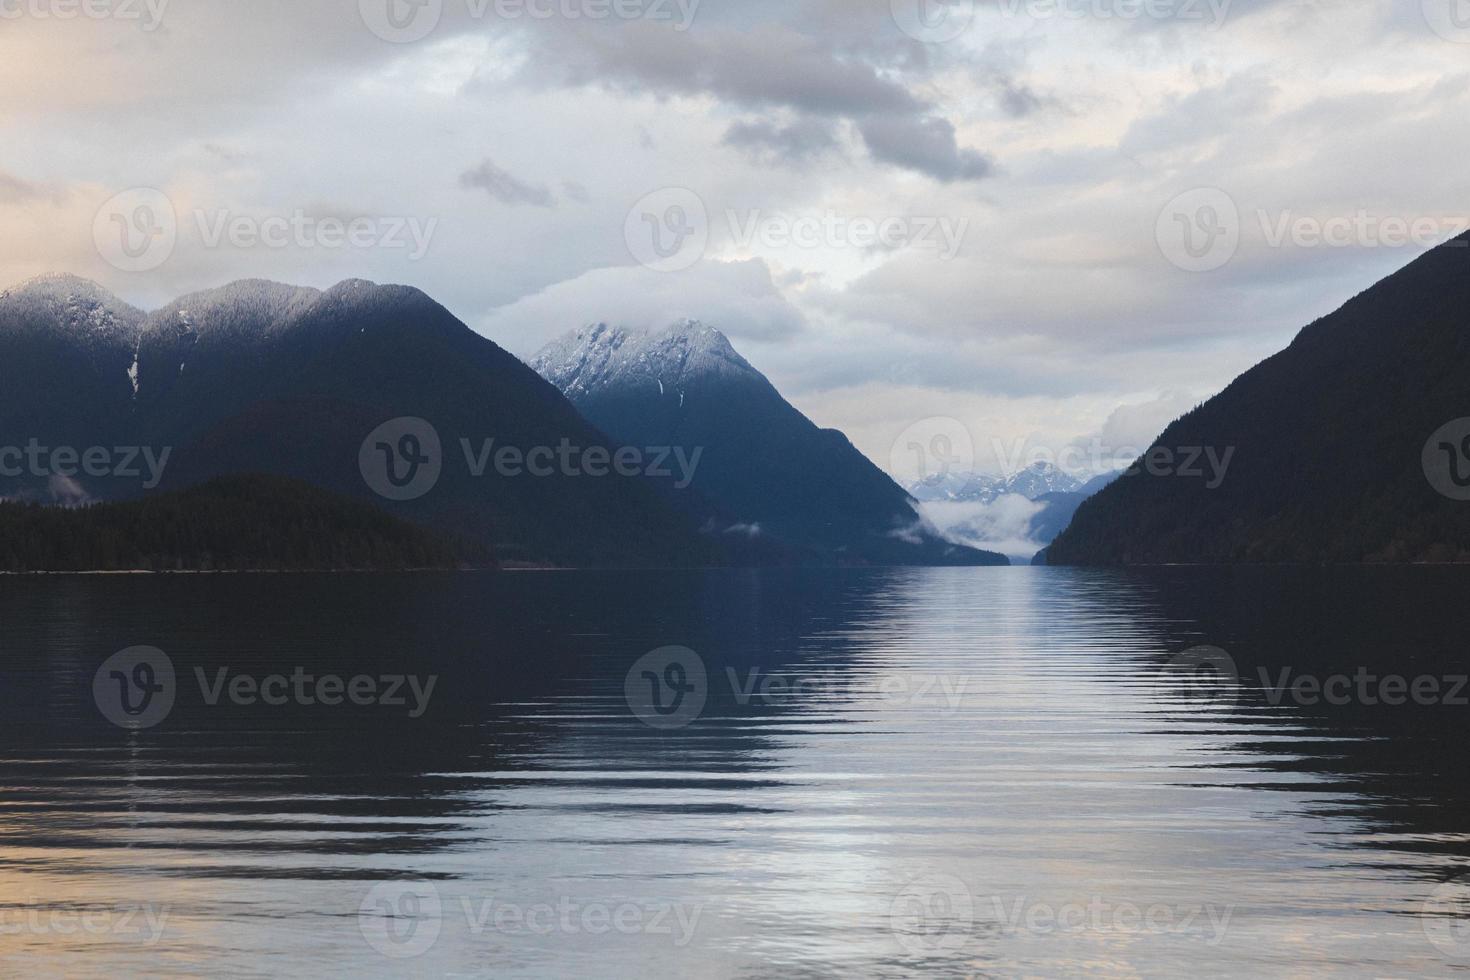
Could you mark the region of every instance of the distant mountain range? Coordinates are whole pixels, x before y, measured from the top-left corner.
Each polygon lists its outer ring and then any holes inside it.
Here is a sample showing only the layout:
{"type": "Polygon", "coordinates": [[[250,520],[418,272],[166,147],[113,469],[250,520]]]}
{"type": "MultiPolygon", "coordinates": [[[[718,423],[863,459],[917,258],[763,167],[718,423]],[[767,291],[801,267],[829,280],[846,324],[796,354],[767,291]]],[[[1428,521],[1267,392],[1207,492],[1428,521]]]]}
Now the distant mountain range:
{"type": "Polygon", "coordinates": [[[931,476],[911,483],[908,487],[910,493],[919,501],[991,502],[1006,494],[1018,494],[1028,499],[1036,499],[1048,493],[1070,493],[1079,491],[1083,486],[1084,481],[1067,473],[1054,465],[1043,461],[1038,461],[1008,476],[995,476],[970,472],[947,473],[931,476]]]}
{"type": "MultiPolygon", "coordinates": [[[[491,549],[496,559],[575,566],[702,565],[733,562],[990,563],[1002,558],[949,543],[921,523],[910,498],[837,433],[818,429],[793,409],[716,333],[679,328],[685,355],[667,382],[689,404],[683,411],[652,399],[609,359],[603,382],[575,394],[602,421],[594,425],[551,383],[415,289],[351,280],[324,291],[251,280],[186,296],[150,314],[132,308],[93,282],[48,275],[0,294],[0,498],[70,503],[127,500],[243,473],[274,474],[361,499],[401,518],[452,533],[491,549]],[[501,469],[499,453],[570,450],[606,460],[627,448],[683,447],[700,451],[693,488],[653,471],[549,466],[545,475],[501,469]],[[366,479],[370,463],[398,478],[428,466],[437,476],[420,492],[398,494],[366,479]],[[28,447],[63,450],[39,468],[15,454],[28,447]],[[414,422],[411,433],[377,434],[390,419],[414,422]]],[[[674,368],[667,358],[643,382],[674,368]]]]}
{"type": "Polygon", "coordinates": [[[1168,427],[1140,462],[1136,474],[1120,479],[1080,507],[1070,526],[1049,548],[1048,559],[1057,564],[1189,563],[1470,562],[1470,423],[1460,422],[1470,416],[1470,238],[1468,234],[1433,250],[1303,330],[1289,347],[1245,373],[1221,393],[1168,427]],[[1228,467],[1205,465],[1211,454],[1228,467]]]}
{"type": "Polygon", "coordinates": [[[934,475],[909,484],[909,492],[920,501],[926,516],[952,538],[1003,548],[1014,561],[1029,562],[1067,527],[1080,504],[1117,478],[1117,473],[1108,473],[1083,481],[1050,463],[1041,460],[1005,477],[965,471],[934,475]],[[1035,506],[1018,508],[1009,506],[1007,500],[1021,498],[1035,506]]]}
{"type": "Polygon", "coordinates": [[[567,334],[534,356],[530,365],[560,390],[586,418],[618,442],[639,445],[670,445],[704,453],[690,493],[665,496],[729,546],[790,560],[821,558],[876,564],[1006,564],[1000,555],[950,543],[922,521],[909,494],[864,456],[838,431],[820,429],[784,399],[765,377],[738,354],[721,331],[696,321],[684,321],[659,332],[640,332],[597,324],[567,334]]]}

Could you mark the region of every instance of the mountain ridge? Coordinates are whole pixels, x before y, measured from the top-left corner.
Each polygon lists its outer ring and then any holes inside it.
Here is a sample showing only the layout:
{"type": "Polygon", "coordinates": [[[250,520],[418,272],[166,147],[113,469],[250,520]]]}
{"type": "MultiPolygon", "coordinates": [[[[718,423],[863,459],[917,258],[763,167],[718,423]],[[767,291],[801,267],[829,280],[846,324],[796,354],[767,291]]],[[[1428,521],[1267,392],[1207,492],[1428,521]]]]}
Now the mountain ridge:
{"type": "Polygon", "coordinates": [[[566,395],[586,417],[615,440],[636,444],[699,447],[704,455],[692,494],[680,501],[700,524],[770,540],[795,552],[798,559],[887,564],[1001,564],[1004,558],[947,540],[924,521],[910,495],[857,450],[842,432],[819,427],[790,404],[760,371],[750,364],[715,326],[685,318],[659,330],[635,331],[598,322],[570,332],[551,342],[527,362],[566,395]]]}

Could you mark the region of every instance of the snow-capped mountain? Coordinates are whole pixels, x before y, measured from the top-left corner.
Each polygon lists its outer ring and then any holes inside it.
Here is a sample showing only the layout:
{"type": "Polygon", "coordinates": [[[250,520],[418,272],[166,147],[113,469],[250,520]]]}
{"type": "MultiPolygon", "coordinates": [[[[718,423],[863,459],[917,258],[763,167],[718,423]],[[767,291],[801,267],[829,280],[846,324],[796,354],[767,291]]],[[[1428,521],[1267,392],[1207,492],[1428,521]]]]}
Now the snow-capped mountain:
{"type": "MultiPolygon", "coordinates": [[[[159,490],[176,489],[228,474],[261,473],[291,477],[365,499],[396,514],[491,545],[498,557],[570,564],[708,564],[719,554],[686,515],[664,501],[646,479],[622,475],[590,480],[559,471],[543,478],[498,478],[493,469],[477,477],[468,466],[461,439],[479,452],[487,439],[526,450],[541,446],[612,447],[557,390],[503,349],[475,333],[418,289],[350,280],[324,291],[249,280],[183,297],[146,317],[92,282],[48,276],[0,295],[0,446],[24,446],[31,437],[48,446],[92,447],[143,446],[171,453],[159,490]],[[371,492],[358,462],[365,437],[380,425],[399,416],[426,419],[439,434],[441,474],[431,491],[412,501],[390,503],[371,492]]],[[[89,498],[123,499],[147,492],[136,480],[78,474],[75,481],[89,498]]],[[[0,481],[0,494],[46,498],[47,481],[0,481]]]]}
{"type": "Polygon", "coordinates": [[[1075,493],[1083,486],[1083,481],[1044,461],[1039,461],[1009,476],[993,476],[968,472],[940,474],[913,482],[908,487],[910,493],[920,501],[991,502],[1004,495],[1016,494],[1031,500],[1053,493],[1075,493]]]}
{"type": "Polygon", "coordinates": [[[739,378],[762,382],[766,380],[737,352],[720,330],[694,320],[683,320],[658,333],[632,331],[597,323],[565,335],[544,348],[531,360],[531,367],[575,401],[596,397],[599,393],[614,388],[658,390],[659,397],[685,394],[689,386],[714,377],[739,378]]]}
{"type": "Polygon", "coordinates": [[[717,328],[686,319],[658,332],[641,332],[598,323],[573,332],[547,346],[531,360],[531,366],[559,388],[588,419],[621,444],[682,447],[687,454],[702,453],[691,492],[672,497],[710,531],[726,540],[741,539],[747,548],[781,547],[789,560],[832,560],[884,564],[957,564],[1004,563],[999,556],[951,544],[932,530],[917,514],[907,493],[859,452],[840,431],[820,429],[783,398],[770,382],[741,356],[717,328]]]}

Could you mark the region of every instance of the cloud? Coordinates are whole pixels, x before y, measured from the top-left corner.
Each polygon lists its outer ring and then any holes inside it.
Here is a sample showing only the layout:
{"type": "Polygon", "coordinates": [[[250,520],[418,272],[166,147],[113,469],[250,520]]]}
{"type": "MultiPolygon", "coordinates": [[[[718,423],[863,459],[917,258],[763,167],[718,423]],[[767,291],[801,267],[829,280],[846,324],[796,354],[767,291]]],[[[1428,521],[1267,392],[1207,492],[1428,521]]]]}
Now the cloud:
{"type": "Polygon", "coordinates": [[[462,174],[460,180],[461,187],[484,190],[496,200],[509,205],[527,204],[545,208],[554,207],[555,201],[547,187],[528,183],[517,178],[487,158],[477,167],[462,174]]]}
{"type": "Polygon", "coordinates": [[[860,123],[859,129],[870,152],[876,160],[923,173],[941,181],[975,180],[990,176],[994,171],[994,162],[984,154],[957,146],[954,124],[943,118],[915,118],[889,115],[870,118],[860,123]]]}
{"type": "Polygon", "coordinates": [[[1142,403],[1122,405],[1112,412],[1097,437],[1107,450],[1128,449],[1142,455],[1171,423],[1197,406],[1202,400],[1184,392],[1166,391],[1154,400],[1142,403]]]}
{"type": "Polygon", "coordinates": [[[0,203],[9,204],[17,204],[48,196],[47,192],[39,185],[21,179],[0,171],[0,203]]]}
{"type": "MultiPolygon", "coordinates": [[[[806,30],[774,22],[735,26],[700,24],[699,30],[681,33],[638,22],[615,28],[564,24],[527,34],[532,51],[522,78],[538,85],[608,86],[670,98],[708,95],[728,105],[750,109],[783,109],[807,118],[804,123],[781,126],[768,122],[738,122],[730,128],[725,141],[739,148],[772,150],[779,161],[800,161],[834,144],[830,121],[844,118],[858,123],[874,159],[948,181],[986,177],[994,167],[985,154],[956,147],[954,124],[938,116],[937,106],[915,90],[932,67],[926,58],[915,58],[909,44],[867,42],[863,50],[853,50],[841,34],[823,29],[856,19],[871,24],[876,38],[894,27],[887,11],[872,3],[843,11],[820,3],[806,5],[806,30]]],[[[1020,107],[1026,95],[1018,88],[1011,103],[1020,107]]]]}
{"type": "Polygon", "coordinates": [[[950,541],[1003,554],[1013,559],[1027,561],[1045,545],[1030,537],[1030,526],[1033,518],[1046,509],[1044,504],[1034,502],[1018,494],[1007,494],[989,503],[940,501],[919,504],[920,515],[950,541]]]}
{"type": "Polygon", "coordinates": [[[725,134],[724,143],[747,151],[755,161],[780,163],[790,166],[804,166],[814,159],[837,149],[840,145],[835,128],[829,120],[806,118],[785,126],[768,120],[741,121],[732,124],[725,134]]]}

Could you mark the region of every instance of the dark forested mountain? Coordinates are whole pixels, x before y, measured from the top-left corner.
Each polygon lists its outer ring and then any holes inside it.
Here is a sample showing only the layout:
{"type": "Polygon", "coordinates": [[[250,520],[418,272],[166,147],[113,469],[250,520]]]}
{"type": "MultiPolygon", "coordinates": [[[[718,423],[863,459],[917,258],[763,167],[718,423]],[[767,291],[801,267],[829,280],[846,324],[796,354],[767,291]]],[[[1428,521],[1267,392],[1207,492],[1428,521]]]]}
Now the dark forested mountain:
{"type": "Polygon", "coordinates": [[[161,494],[137,501],[68,508],[21,502],[0,502],[0,572],[150,570],[398,570],[490,565],[490,555],[484,547],[454,540],[391,517],[371,505],[279,477],[243,476],[220,479],[179,493],[161,494]]]}
{"type": "Polygon", "coordinates": [[[769,540],[808,558],[883,564],[1005,564],[1004,557],[948,543],[922,523],[907,492],[860,453],[841,432],[820,429],[797,410],[713,328],[688,320],[654,335],[599,324],[572,333],[544,348],[531,365],[565,394],[587,418],[620,443],[681,447],[687,453],[702,452],[691,493],[678,500],[704,525],[726,539],[769,540]]]}
{"type": "MultiPolygon", "coordinates": [[[[185,297],[144,318],[90,282],[50,277],[10,290],[0,302],[0,337],[5,385],[0,391],[0,445],[20,446],[33,437],[50,446],[107,447],[128,445],[171,450],[161,487],[179,489],[221,475],[248,471],[284,475],[368,500],[410,520],[460,533],[494,548],[499,557],[576,564],[676,564],[709,562],[717,551],[684,514],[667,504],[641,477],[568,475],[560,469],[546,477],[500,475],[494,465],[474,476],[460,442],[465,439],[479,458],[487,440],[525,452],[539,446],[606,447],[605,436],[588,424],[559,392],[514,357],[475,333],[418,290],[350,280],[324,292],[250,280],[185,297]],[[432,489],[415,499],[391,502],[370,491],[358,462],[365,438],[384,422],[403,416],[427,420],[439,436],[442,473],[432,489]]],[[[125,499],[145,492],[139,480],[77,473],[63,481],[68,494],[89,499],[125,499]]],[[[28,476],[28,481],[0,487],[0,494],[45,499],[57,483],[28,476]]]]}
{"type": "Polygon", "coordinates": [[[1218,396],[1173,423],[1157,441],[1155,463],[1119,480],[1080,507],[1071,525],[1048,550],[1050,562],[1066,564],[1233,562],[1347,562],[1470,561],[1470,502],[1441,493],[1430,482],[1431,469],[1470,466],[1470,430],[1433,447],[1430,438],[1450,422],[1470,416],[1470,234],[1432,251],[1303,330],[1287,349],[1252,368],[1218,396]],[[1170,472],[1162,452],[1172,454],[1177,469],[1195,446],[1214,450],[1217,460],[1234,451],[1222,480],[1196,475],[1170,472]]]}

